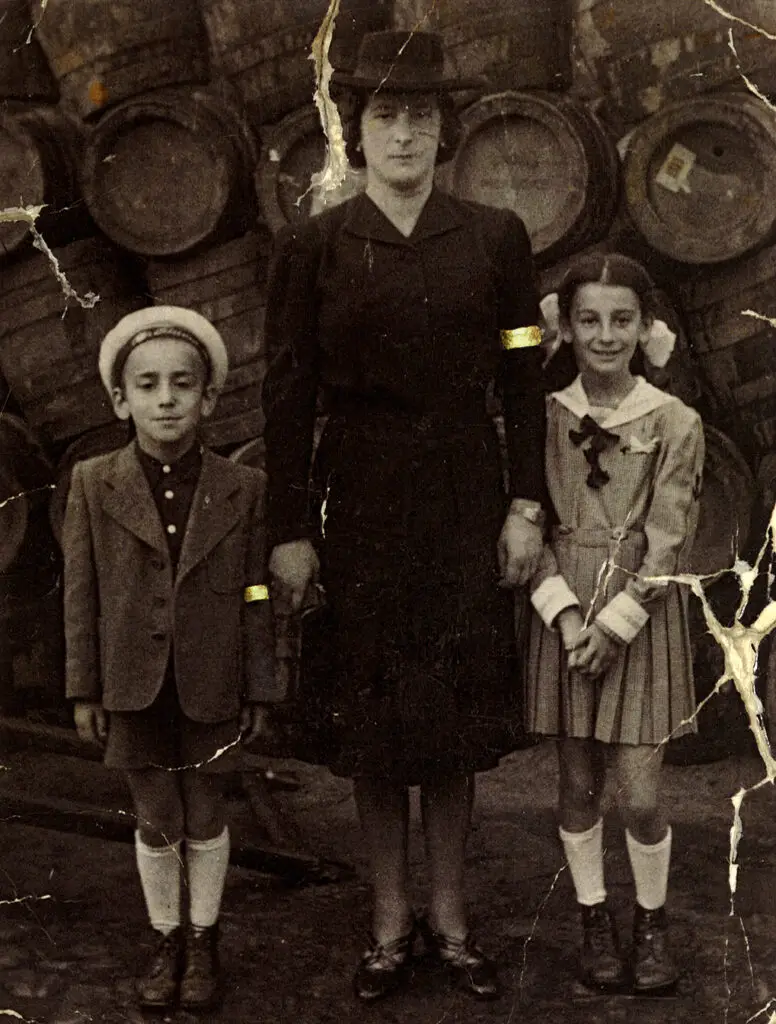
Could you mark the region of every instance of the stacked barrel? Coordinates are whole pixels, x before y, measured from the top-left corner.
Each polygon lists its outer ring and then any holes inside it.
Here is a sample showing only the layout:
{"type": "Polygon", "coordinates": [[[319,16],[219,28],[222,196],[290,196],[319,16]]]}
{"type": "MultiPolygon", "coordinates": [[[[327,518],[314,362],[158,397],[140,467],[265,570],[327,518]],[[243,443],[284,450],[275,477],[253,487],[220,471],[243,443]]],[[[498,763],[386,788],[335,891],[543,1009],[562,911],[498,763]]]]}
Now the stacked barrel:
{"type": "MultiPolygon", "coordinates": [[[[313,100],[316,73],[309,51],[331,6],[324,0],[0,0],[0,204],[44,208],[36,225],[76,295],[66,294],[26,220],[0,223],[0,568],[6,608],[21,607],[32,540],[40,548],[37,520],[48,510],[55,535],[60,530],[72,464],[125,442],[97,376],[97,351],[103,332],[125,312],[158,302],[194,307],[217,325],[227,344],[232,369],[206,438],[216,449],[257,466],[263,463],[260,389],[265,370],[263,327],[267,270],[274,232],[364,188],[363,173],[350,170],[337,193],[319,191],[313,177],[326,160],[326,141],[313,100]],[[13,452],[25,452],[35,480],[21,480],[13,452]]],[[[626,251],[646,262],[661,288],[662,314],[679,337],[668,365],[646,367],[649,378],[699,406],[707,421],[710,453],[696,567],[707,572],[731,563],[730,536],[745,536],[754,495],[753,473],[776,439],[776,337],[772,323],[743,310],[776,317],[773,220],[776,189],[776,112],[760,97],[776,92],[776,8],[771,0],[727,0],[722,6],[696,0],[341,0],[328,56],[339,68],[351,65],[363,32],[389,27],[434,29],[444,37],[450,73],[483,78],[484,90],[459,96],[463,133],[454,159],[439,170],[439,183],[461,197],[513,208],[527,224],[545,290],[556,286],[568,257],[591,248],[626,251]]]]}

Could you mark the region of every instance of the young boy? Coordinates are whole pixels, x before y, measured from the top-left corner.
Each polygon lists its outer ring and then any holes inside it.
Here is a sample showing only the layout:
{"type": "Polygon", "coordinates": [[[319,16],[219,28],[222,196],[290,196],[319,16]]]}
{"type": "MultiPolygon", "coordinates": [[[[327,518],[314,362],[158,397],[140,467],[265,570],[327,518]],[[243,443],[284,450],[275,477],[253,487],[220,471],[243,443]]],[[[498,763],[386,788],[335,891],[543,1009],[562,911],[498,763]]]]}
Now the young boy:
{"type": "Polygon", "coordinates": [[[229,856],[229,832],[224,820],[220,779],[238,762],[238,743],[267,731],[266,705],[282,699],[275,681],[271,610],[266,587],[263,474],[214,455],[197,441],[200,419],[211,414],[227,373],[227,352],[217,330],[196,312],[176,307],[154,307],[126,315],[104,338],[99,357],[100,373],[118,418],[133,421],[136,438],[126,447],[74,466],[63,537],[65,572],[66,683],[80,737],[103,744],[106,764],[125,770],[137,814],[136,853],[141,883],[157,945],[148,970],[137,982],[141,1005],[159,1009],[176,1004],[195,1010],[214,1006],[219,997],[217,922],[229,856]],[[181,876],[184,865],[190,924],[181,929],[181,876]]]}

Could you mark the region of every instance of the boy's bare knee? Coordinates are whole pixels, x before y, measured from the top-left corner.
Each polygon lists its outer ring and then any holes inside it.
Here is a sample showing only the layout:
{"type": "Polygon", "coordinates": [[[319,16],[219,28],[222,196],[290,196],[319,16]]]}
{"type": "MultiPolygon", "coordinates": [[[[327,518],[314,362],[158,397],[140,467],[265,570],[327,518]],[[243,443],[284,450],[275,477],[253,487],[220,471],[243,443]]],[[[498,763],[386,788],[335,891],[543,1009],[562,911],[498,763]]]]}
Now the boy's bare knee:
{"type": "Polygon", "coordinates": [[[160,846],[175,843],[183,837],[184,815],[183,801],[178,779],[176,773],[159,770],[128,771],[127,776],[135,807],[138,831],[143,842],[153,846],[160,846]]]}
{"type": "Polygon", "coordinates": [[[185,834],[189,839],[204,840],[211,839],[221,834],[225,824],[223,796],[223,785],[219,776],[196,772],[188,772],[183,775],[182,785],[184,804],[184,816],[185,834]]]}

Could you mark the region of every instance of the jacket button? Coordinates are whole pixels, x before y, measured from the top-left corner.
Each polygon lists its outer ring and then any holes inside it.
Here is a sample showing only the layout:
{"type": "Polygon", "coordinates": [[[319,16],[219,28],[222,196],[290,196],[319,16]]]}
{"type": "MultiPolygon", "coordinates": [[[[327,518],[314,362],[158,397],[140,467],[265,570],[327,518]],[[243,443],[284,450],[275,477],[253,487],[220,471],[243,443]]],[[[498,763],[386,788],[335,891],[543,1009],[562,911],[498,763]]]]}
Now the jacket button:
{"type": "Polygon", "coordinates": [[[165,596],[158,595],[153,598],[153,606],[157,608],[163,608],[167,602],[165,596]]]}
{"type": "Polygon", "coordinates": [[[164,641],[166,638],[166,634],[163,632],[153,632],[151,635],[151,639],[158,641],[164,641]]]}
{"type": "Polygon", "coordinates": [[[156,558],[151,561],[152,567],[156,570],[160,571],[164,569],[165,565],[164,561],[160,558],[156,558]]]}

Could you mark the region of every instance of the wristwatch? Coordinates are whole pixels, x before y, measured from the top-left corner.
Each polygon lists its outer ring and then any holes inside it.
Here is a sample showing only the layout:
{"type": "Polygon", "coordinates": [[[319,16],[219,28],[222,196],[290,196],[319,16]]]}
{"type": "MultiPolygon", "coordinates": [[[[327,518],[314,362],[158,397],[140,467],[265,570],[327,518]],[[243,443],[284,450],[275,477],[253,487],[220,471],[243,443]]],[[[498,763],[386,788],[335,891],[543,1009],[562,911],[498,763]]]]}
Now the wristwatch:
{"type": "Polygon", "coordinates": [[[529,501],[524,499],[513,499],[510,508],[510,513],[519,514],[531,523],[540,527],[544,526],[545,514],[543,508],[536,502],[529,501]]]}

